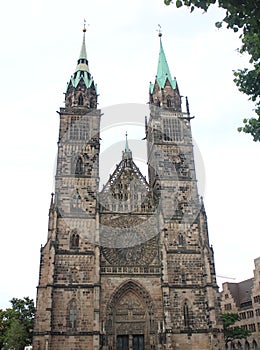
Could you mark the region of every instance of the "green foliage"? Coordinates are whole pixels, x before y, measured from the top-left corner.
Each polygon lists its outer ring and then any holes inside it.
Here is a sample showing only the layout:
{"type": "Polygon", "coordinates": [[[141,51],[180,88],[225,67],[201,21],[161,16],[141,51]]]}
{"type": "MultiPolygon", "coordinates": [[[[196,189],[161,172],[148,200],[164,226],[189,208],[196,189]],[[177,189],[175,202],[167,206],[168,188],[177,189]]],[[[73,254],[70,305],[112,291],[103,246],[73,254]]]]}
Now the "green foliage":
{"type": "Polygon", "coordinates": [[[244,125],[243,127],[239,127],[238,130],[239,132],[243,131],[244,133],[248,133],[252,135],[254,141],[260,141],[260,117],[258,117],[258,119],[253,118],[249,119],[244,119],[243,121],[244,125]]]}
{"type": "Polygon", "coordinates": [[[227,343],[236,339],[245,339],[251,334],[248,330],[241,327],[235,326],[234,325],[236,321],[239,321],[239,315],[234,313],[226,313],[222,315],[223,327],[224,337],[226,345],[227,343]]]}
{"type": "Polygon", "coordinates": [[[260,10],[259,1],[251,0],[184,0],[164,0],[165,4],[175,3],[176,7],[178,8],[184,5],[190,8],[191,12],[194,10],[194,7],[207,11],[210,6],[215,3],[226,11],[225,16],[222,21],[216,23],[217,28],[221,28],[224,22],[228,28],[230,28],[235,32],[240,32],[240,38],[242,42],[242,46],[239,50],[240,53],[247,53],[249,56],[250,69],[247,68],[234,72],[235,79],[234,80],[239,90],[249,96],[249,99],[256,103],[255,113],[257,114],[257,118],[247,118],[247,121],[243,127],[238,128],[238,130],[252,135],[255,142],[256,141],[260,141],[260,133],[259,129],[260,119],[260,102],[259,98],[260,94],[260,10]]]}
{"type": "Polygon", "coordinates": [[[27,331],[24,325],[19,319],[13,318],[10,323],[9,327],[6,331],[6,333],[4,339],[5,346],[7,349],[16,350],[23,350],[24,348],[28,343],[26,342],[27,338],[27,331]]]}
{"type": "Polygon", "coordinates": [[[13,298],[10,302],[12,307],[5,310],[0,310],[0,349],[3,347],[7,347],[8,349],[17,350],[23,349],[25,345],[30,345],[32,342],[32,334],[35,311],[34,303],[32,299],[27,297],[22,299],[13,298]]]}

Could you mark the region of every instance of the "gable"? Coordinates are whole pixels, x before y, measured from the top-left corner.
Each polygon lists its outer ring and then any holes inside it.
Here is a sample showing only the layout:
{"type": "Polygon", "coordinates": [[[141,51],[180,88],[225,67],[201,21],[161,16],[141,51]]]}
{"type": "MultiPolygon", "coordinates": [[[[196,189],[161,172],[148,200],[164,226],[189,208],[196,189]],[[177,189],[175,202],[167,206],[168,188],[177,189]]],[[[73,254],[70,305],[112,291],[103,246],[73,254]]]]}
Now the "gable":
{"type": "Polygon", "coordinates": [[[132,159],[123,159],[116,168],[101,192],[99,196],[100,210],[102,212],[119,212],[124,213],[153,212],[154,210],[153,196],[148,183],[132,159]]]}

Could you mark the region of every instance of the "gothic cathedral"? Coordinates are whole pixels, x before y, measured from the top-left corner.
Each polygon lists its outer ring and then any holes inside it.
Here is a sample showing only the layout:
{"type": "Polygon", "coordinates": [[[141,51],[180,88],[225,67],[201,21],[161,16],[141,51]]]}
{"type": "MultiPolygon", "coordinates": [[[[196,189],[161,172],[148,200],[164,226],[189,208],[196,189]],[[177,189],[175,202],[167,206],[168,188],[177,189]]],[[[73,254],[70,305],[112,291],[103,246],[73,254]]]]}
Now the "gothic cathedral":
{"type": "Polygon", "coordinates": [[[47,243],[41,248],[40,268],[33,342],[33,350],[154,350],[161,349],[196,350],[223,349],[219,295],[216,280],[213,251],[209,243],[206,214],[202,200],[198,194],[195,170],[188,101],[184,112],[181,105],[182,100],[176,79],[172,78],[163,48],[161,34],[158,66],[155,81],[149,88],[150,116],[145,126],[147,150],[148,182],[135,163],[127,138],[121,159],[103,189],[99,191],[99,168],[101,112],[97,107],[97,89],[89,70],[86,52],[84,28],[82,47],[75,72],[70,78],[65,95],[65,106],[59,110],[60,121],[55,189],[50,205],[47,243]]]}

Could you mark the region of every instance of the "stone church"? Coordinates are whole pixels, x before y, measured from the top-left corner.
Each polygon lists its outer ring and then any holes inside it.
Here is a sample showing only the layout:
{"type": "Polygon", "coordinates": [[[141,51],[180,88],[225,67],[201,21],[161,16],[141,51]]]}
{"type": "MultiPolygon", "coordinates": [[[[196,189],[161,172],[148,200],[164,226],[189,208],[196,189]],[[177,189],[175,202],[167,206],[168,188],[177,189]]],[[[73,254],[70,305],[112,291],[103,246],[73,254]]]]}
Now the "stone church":
{"type": "Polygon", "coordinates": [[[40,267],[33,344],[33,350],[154,350],[161,349],[196,350],[223,349],[221,325],[220,302],[216,280],[213,250],[209,242],[206,213],[202,200],[198,195],[190,124],[191,118],[187,98],[183,112],[182,100],[176,79],[172,78],[163,47],[160,33],[159,61],[155,80],[149,87],[150,115],[145,125],[145,141],[147,148],[148,180],[144,177],[133,159],[130,142],[126,138],[125,147],[112,174],[100,192],[99,187],[99,167],[101,110],[97,108],[97,89],[89,69],[86,51],[84,28],[82,45],[76,69],[68,84],[65,95],[65,106],[59,109],[60,120],[55,190],[50,203],[47,243],[41,248],[40,267]]]}

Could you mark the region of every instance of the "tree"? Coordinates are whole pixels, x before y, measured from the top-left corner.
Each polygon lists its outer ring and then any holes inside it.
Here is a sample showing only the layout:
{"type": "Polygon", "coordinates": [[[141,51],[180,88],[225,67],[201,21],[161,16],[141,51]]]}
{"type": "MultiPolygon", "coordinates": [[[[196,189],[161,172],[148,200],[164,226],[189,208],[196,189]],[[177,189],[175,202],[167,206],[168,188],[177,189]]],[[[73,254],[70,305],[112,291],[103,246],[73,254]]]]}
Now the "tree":
{"type": "Polygon", "coordinates": [[[242,42],[241,48],[239,49],[240,53],[247,53],[249,57],[250,68],[240,69],[234,72],[234,81],[240,91],[249,96],[249,99],[255,102],[255,108],[256,118],[245,118],[243,122],[245,124],[237,129],[239,130],[252,135],[254,141],[260,141],[260,56],[260,11],[259,0],[191,0],[164,0],[165,4],[175,3],[176,7],[178,8],[184,5],[190,8],[192,13],[196,7],[201,9],[206,12],[210,6],[216,3],[226,11],[225,16],[222,21],[215,23],[218,28],[222,27],[224,21],[229,28],[236,32],[240,31],[240,38],[242,42]]]}
{"type": "Polygon", "coordinates": [[[226,344],[231,341],[231,342],[236,339],[245,339],[251,334],[248,330],[238,326],[234,326],[235,322],[240,320],[239,319],[239,315],[235,313],[226,313],[222,315],[223,327],[223,328],[225,343],[226,344]]]}
{"type": "Polygon", "coordinates": [[[10,349],[19,350],[24,348],[24,346],[32,344],[32,334],[35,311],[34,303],[33,300],[28,297],[21,299],[13,298],[10,302],[12,307],[5,310],[0,310],[0,348],[6,346],[10,349]]]}
{"type": "Polygon", "coordinates": [[[19,319],[13,318],[10,323],[10,325],[6,332],[4,339],[4,343],[6,347],[6,348],[14,350],[23,350],[26,344],[27,346],[27,340],[28,336],[27,331],[24,325],[19,319]]]}

